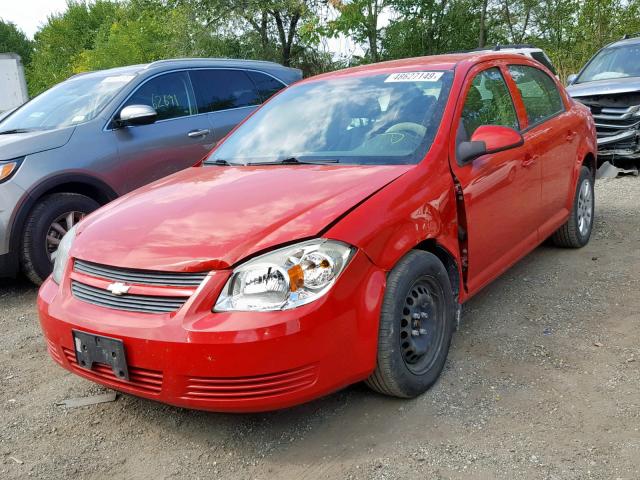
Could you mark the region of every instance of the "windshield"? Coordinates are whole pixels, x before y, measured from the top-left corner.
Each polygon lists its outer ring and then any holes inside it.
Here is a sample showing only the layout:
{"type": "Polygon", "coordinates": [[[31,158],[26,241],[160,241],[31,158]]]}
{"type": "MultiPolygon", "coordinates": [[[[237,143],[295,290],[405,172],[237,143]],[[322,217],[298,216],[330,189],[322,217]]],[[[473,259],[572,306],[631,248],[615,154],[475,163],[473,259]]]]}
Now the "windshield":
{"type": "Polygon", "coordinates": [[[335,162],[355,164],[403,164],[419,162],[429,149],[437,130],[448,95],[453,72],[446,71],[420,71],[338,79],[327,79],[292,86],[266,104],[244,123],[217,149],[211,154],[206,163],[257,164],[288,162],[335,162]]]}
{"type": "Polygon", "coordinates": [[[134,77],[130,75],[99,76],[92,75],[72,78],[51,88],[24,105],[0,123],[0,132],[12,131],[47,130],[79,124],[95,118],[116,93],[134,77]]]}
{"type": "Polygon", "coordinates": [[[640,44],[603,49],[597,54],[585,68],[578,78],[576,83],[627,77],[636,77],[640,76],[640,44]]]}

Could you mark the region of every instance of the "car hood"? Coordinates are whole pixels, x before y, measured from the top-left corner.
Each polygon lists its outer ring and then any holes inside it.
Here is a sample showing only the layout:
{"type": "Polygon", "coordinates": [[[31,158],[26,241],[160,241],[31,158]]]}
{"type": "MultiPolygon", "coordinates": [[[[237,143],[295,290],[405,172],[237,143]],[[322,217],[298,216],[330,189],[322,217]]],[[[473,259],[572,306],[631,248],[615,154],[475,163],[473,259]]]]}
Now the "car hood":
{"type": "Polygon", "coordinates": [[[68,127],[60,129],[9,134],[0,134],[0,161],[7,160],[61,147],[67,143],[74,131],[75,127],[68,127]]]}
{"type": "Polygon", "coordinates": [[[211,166],[191,168],[149,185],[115,201],[84,220],[80,225],[71,253],[74,257],[102,264],[127,268],[168,271],[202,271],[226,268],[253,254],[274,246],[318,235],[333,221],[413,167],[411,166],[360,166],[299,165],[291,166],[233,167],[211,166]]]}
{"type": "Polygon", "coordinates": [[[571,96],[576,98],[588,96],[611,94],[626,93],[640,91],[640,77],[627,77],[625,78],[619,78],[603,80],[574,84],[567,87],[567,91],[571,96]]]}

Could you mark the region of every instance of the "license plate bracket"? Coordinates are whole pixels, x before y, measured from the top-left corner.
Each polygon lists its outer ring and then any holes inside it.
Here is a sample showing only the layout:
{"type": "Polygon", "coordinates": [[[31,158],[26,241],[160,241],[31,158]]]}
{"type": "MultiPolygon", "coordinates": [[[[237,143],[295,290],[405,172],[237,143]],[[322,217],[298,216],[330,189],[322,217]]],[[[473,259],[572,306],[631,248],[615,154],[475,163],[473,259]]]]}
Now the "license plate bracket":
{"type": "Polygon", "coordinates": [[[110,366],[116,378],[129,381],[129,377],[124,346],[122,340],[74,330],[72,331],[77,363],[79,367],[88,370],[93,370],[94,363],[104,364],[110,366]]]}

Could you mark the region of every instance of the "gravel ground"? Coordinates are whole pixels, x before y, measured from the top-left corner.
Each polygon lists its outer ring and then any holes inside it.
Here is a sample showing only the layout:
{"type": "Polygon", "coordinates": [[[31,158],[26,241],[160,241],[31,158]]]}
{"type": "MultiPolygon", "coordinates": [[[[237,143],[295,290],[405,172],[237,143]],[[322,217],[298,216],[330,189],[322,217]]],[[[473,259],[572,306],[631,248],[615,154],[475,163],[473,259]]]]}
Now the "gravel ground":
{"type": "Polygon", "coordinates": [[[105,392],[102,388],[68,373],[49,360],[38,326],[35,304],[36,290],[25,282],[0,282],[0,407],[0,478],[188,478],[287,479],[291,478],[404,479],[480,478],[485,479],[640,479],[640,269],[640,178],[625,177],[597,183],[597,222],[591,244],[577,252],[541,246],[465,306],[462,327],[455,335],[447,366],[439,382],[426,394],[410,402],[385,398],[358,385],[300,407],[268,414],[228,415],[183,410],[120,394],[116,402],[72,409],[56,406],[61,400],[105,392]]]}

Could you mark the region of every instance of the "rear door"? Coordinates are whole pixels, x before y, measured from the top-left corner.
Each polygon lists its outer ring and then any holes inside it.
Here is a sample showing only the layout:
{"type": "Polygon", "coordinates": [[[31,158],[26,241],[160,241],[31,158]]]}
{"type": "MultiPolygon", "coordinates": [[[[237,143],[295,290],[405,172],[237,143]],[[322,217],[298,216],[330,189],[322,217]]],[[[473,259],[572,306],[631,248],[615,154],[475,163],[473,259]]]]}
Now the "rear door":
{"type": "Polygon", "coordinates": [[[211,126],[215,132],[215,140],[218,141],[222,138],[240,122],[256,109],[263,101],[256,86],[245,71],[234,69],[197,69],[190,72],[191,79],[199,112],[206,113],[211,126]]]}
{"type": "Polygon", "coordinates": [[[206,115],[198,115],[188,73],[182,71],[161,74],[148,80],[140,85],[117,111],[129,105],[150,105],[158,112],[158,118],[154,124],[115,128],[111,126],[115,137],[119,153],[119,164],[113,168],[114,181],[123,186],[122,191],[129,191],[180,170],[192,166],[210,150],[214,143],[214,134],[206,115]]]}
{"type": "Polygon", "coordinates": [[[456,156],[457,145],[464,141],[469,140],[477,128],[483,125],[500,125],[520,130],[520,120],[513,99],[513,92],[505,80],[505,72],[497,66],[486,66],[482,64],[468,73],[458,103],[451,143],[453,147],[450,153],[452,170],[463,193],[467,232],[465,237],[468,258],[467,283],[469,293],[473,294],[502,272],[537,244],[540,194],[540,164],[530,161],[526,145],[493,154],[484,155],[461,165],[456,156]]]}
{"type": "Polygon", "coordinates": [[[527,65],[508,65],[508,71],[516,85],[526,112],[527,125],[523,133],[533,159],[541,163],[541,211],[540,234],[544,237],[548,236],[568,214],[570,206],[568,200],[572,195],[573,173],[577,155],[578,141],[577,134],[580,120],[567,110],[555,81],[541,69],[527,65]]]}

